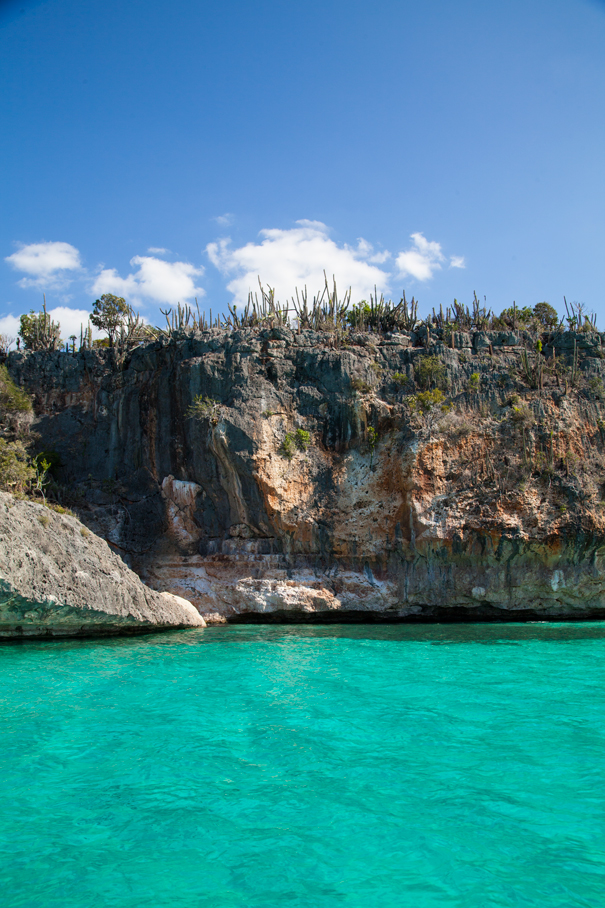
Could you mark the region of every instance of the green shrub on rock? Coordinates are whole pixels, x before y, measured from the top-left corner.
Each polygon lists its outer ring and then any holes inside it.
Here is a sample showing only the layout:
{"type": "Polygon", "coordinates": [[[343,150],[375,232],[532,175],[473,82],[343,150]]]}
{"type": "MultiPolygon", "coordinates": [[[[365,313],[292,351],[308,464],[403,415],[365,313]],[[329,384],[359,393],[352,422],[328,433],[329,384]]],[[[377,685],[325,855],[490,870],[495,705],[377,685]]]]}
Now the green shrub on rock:
{"type": "Polygon", "coordinates": [[[425,355],[420,358],[414,369],[416,380],[422,389],[427,390],[433,387],[443,390],[446,386],[447,372],[445,365],[437,355],[425,355]]]}
{"type": "Polygon", "coordinates": [[[218,424],[221,414],[221,406],[219,402],[206,396],[201,395],[197,395],[187,411],[187,417],[201,420],[208,419],[214,425],[218,424]]]}
{"type": "Polygon", "coordinates": [[[0,487],[6,491],[21,492],[36,478],[36,469],[31,463],[24,445],[19,441],[8,441],[0,437],[0,487]]]}
{"type": "Polygon", "coordinates": [[[5,414],[25,413],[32,411],[32,405],[31,400],[28,394],[17,386],[11,378],[5,365],[0,365],[0,413],[5,414]]]}

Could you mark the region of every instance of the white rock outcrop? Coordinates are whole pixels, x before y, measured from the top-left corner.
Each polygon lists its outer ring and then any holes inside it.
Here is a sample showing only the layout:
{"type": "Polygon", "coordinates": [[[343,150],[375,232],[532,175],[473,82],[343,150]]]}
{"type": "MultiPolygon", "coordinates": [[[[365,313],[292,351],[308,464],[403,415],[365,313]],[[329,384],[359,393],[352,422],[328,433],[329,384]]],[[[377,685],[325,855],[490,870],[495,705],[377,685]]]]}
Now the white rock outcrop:
{"type": "Polygon", "coordinates": [[[76,517],[58,513],[34,502],[17,499],[0,491],[0,638],[126,634],[171,628],[204,627],[205,622],[195,607],[187,600],[176,595],[150,590],[109,547],[106,542],[93,534],[76,517]]]}

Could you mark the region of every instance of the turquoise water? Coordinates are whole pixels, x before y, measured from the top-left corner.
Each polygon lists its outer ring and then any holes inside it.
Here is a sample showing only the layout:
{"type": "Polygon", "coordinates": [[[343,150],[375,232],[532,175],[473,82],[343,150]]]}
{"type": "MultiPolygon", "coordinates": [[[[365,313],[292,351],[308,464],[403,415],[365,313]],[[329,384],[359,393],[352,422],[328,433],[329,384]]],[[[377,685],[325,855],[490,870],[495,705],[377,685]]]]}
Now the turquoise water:
{"type": "Polygon", "coordinates": [[[214,628],[123,640],[34,643],[0,646],[0,904],[5,908],[89,908],[148,906],[358,908],[536,906],[603,906],[605,899],[605,626],[596,624],[214,628]]]}

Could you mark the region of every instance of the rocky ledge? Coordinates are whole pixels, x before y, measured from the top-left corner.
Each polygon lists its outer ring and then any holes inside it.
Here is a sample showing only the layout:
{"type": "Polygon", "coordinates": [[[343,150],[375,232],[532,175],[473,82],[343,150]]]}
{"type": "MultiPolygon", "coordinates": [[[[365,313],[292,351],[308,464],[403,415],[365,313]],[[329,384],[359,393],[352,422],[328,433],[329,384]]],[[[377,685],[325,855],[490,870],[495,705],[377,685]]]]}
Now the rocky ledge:
{"type": "Polygon", "coordinates": [[[104,541],[96,536],[73,516],[58,513],[42,505],[0,493],[0,639],[30,637],[76,636],[130,634],[170,628],[204,626],[204,620],[188,601],[170,593],[154,591],[145,586],[104,541]]]}

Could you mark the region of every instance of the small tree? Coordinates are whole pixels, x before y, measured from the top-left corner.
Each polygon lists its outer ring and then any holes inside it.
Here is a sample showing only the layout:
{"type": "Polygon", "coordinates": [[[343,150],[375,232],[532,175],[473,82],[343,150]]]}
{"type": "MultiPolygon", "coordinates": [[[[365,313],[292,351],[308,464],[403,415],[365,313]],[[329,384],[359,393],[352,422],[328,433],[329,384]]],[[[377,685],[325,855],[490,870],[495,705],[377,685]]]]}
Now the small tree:
{"type": "Polygon", "coordinates": [[[423,355],[414,366],[415,376],[421,388],[426,389],[433,387],[444,388],[447,381],[447,372],[445,364],[435,355],[423,355]]]}
{"type": "Polygon", "coordinates": [[[420,392],[408,399],[408,404],[412,413],[418,416],[428,431],[430,440],[435,422],[439,415],[448,411],[451,406],[446,400],[445,396],[440,389],[435,389],[431,391],[420,392]]]}
{"type": "Polygon", "coordinates": [[[540,302],[534,306],[533,313],[543,327],[551,330],[557,327],[559,320],[556,309],[547,302],[540,302]]]}
{"type": "Polygon", "coordinates": [[[109,339],[109,345],[114,346],[115,339],[119,329],[124,326],[132,312],[131,308],[126,302],[124,298],[118,297],[112,294],[103,294],[100,298],[96,300],[93,306],[93,312],[90,319],[93,325],[99,329],[106,331],[109,339]]]}
{"type": "Polygon", "coordinates": [[[7,356],[11,346],[14,343],[15,339],[14,337],[4,333],[0,333],[0,352],[7,356]]]}
{"type": "Polygon", "coordinates": [[[44,300],[43,311],[37,313],[31,309],[29,314],[20,315],[20,327],[19,334],[23,341],[25,348],[33,351],[46,350],[57,350],[61,342],[60,335],[60,324],[53,321],[51,317],[46,311],[46,305],[44,300]]]}

